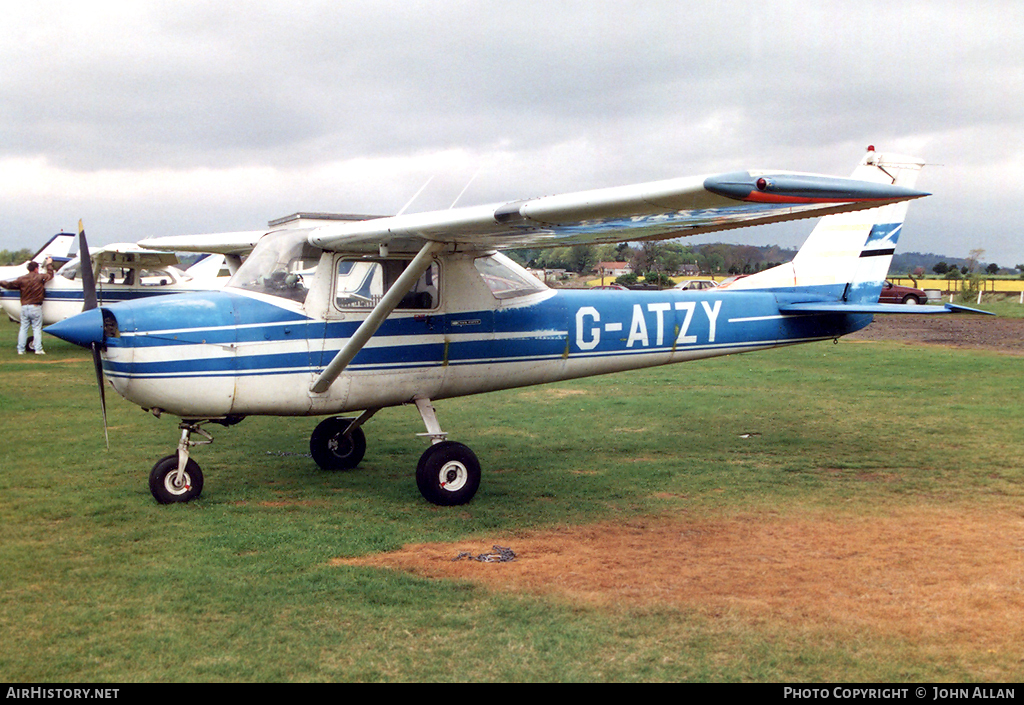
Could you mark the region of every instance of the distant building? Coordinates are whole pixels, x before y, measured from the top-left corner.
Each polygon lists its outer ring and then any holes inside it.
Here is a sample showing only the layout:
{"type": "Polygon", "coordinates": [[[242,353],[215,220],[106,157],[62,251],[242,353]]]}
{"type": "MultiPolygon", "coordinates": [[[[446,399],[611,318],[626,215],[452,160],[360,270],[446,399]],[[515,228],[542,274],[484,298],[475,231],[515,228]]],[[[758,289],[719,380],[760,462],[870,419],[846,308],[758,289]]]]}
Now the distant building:
{"type": "Polygon", "coordinates": [[[601,276],[616,277],[634,272],[629,262],[599,262],[594,268],[594,272],[601,276]]]}

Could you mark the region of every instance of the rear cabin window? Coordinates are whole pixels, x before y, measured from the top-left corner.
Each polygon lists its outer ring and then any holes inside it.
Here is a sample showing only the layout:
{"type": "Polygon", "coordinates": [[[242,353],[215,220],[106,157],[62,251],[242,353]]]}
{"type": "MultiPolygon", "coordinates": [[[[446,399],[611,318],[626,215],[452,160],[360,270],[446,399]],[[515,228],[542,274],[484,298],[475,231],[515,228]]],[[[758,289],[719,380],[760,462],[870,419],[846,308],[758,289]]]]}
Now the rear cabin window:
{"type": "MultiPolygon", "coordinates": [[[[338,264],[336,272],[335,297],[335,307],[344,310],[358,308],[372,308],[377,304],[409,264],[412,259],[360,259],[356,260],[341,260],[338,264]]],[[[409,293],[399,302],[398,309],[428,310],[438,306],[438,266],[435,261],[423,274],[409,293]]]]}

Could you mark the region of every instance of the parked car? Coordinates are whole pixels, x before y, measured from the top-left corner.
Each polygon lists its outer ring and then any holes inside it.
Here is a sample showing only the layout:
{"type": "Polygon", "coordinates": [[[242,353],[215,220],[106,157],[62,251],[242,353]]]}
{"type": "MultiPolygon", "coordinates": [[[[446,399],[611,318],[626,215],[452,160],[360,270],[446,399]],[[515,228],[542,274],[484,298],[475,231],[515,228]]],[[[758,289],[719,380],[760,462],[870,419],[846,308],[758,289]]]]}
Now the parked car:
{"type": "Polygon", "coordinates": [[[592,287],[592,289],[599,290],[628,290],[627,287],[620,285],[616,285],[599,285],[592,287]]]}
{"type": "Polygon", "coordinates": [[[893,284],[889,281],[885,281],[879,299],[879,303],[923,304],[927,303],[927,295],[925,291],[916,288],[893,284]]]}
{"type": "Polygon", "coordinates": [[[741,274],[728,277],[718,284],[718,288],[725,288],[737,281],[750,275],[745,274],[741,274]]]}
{"type": "Polygon", "coordinates": [[[718,287],[718,283],[712,280],[694,279],[689,280],[685,280],[674,285],[672,289],[679,290],[704,290],[718,287]]]}

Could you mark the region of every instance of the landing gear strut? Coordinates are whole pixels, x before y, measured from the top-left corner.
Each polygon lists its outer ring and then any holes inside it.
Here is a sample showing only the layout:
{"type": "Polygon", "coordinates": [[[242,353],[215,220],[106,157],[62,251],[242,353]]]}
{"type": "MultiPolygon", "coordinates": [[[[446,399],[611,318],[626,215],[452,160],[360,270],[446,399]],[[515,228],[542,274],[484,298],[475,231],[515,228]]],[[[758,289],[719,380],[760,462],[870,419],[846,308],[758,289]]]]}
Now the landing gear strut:
{"type": "Polygon", "coordinates": [[[443,506],[454,506],[467,503],[472,499],[479,487],[481,476],[480,464],[471,449],[464,445],[453,441],[441,441],[432,445],[422,454],[417,467],[416,478],[421,494],[431,503],[443,506]]]}
{"type": "Polygon", "coordinates": [[[463,444],[446,440],[447,434],[441,430],[435,411],[429,399],[416,396],[415,402],[428,432],[422,435],[431,437],[432,444],[421,456],[417,465],[416,480],[421,494],[431,503],[443,506],[454,506],[468,503],[478,490],[481,479],[481,467],[473,451],[463,444]]]}
{"type": "Polygon", "coordinates": [[[164,504],[187,502],[199,496],[203,488],[204,478],[199,465],[189,458],[190,447],[213,443],[212,435],[201,428],[202,421],[183,421],[178,425],[182,432],[177,452],[159,460],[152,469],[149,480],[150,490],[157,502],[164,504]],[[200,440],[191,440],[192,433],[198,434],[204,438],[200,440]]]}
{"type": "Polygon", "coordinates": [[[332,417],[324,420],[316,427],[310,438],[310,451],[314,460],[320,468],[327,470],[347,470],[356,467],[364,457],[366,446],[366,437],[360,426],[377,410],[371,410],[363,413],[359,418],[332,417]]]}
{"type": "MultiPolygon", "coordinates": [[[[417,485],[425,499],[434,504],[445,506],[461,505],[470,501],[478,490],[481,479],[480,464],[472,450],[462,444],[446,440],[447,434],[440,428],[434,408],[428,398],[418,397],[414,399],[427,431],[417,435],[430,437],[432,444],[420,457],[416,472],[417,485]]],[[[310,437],[311,455],[319,467],[326,470],[342,470],[354,468],[363,458],[366,448],[366,439],[361,427],[378,409],[369,409],[357,418],[331,417],[319,423],[310,437]]]]}

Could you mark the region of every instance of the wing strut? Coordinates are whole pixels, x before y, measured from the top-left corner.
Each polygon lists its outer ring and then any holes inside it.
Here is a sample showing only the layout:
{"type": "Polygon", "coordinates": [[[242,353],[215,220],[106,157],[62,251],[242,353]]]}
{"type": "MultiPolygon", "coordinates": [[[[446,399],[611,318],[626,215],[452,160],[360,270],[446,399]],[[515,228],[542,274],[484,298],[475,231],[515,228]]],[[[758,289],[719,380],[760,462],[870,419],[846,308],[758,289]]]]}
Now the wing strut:
{"type": "Polygon", "coordinates": [[[312,384],[310,392],[318,394],[327,391],[333,382],[374,334],[429,267],[433,258],[445,245],[440,242],[428,241],[385,294],[363,322],[334,358],[312,384]]]}

